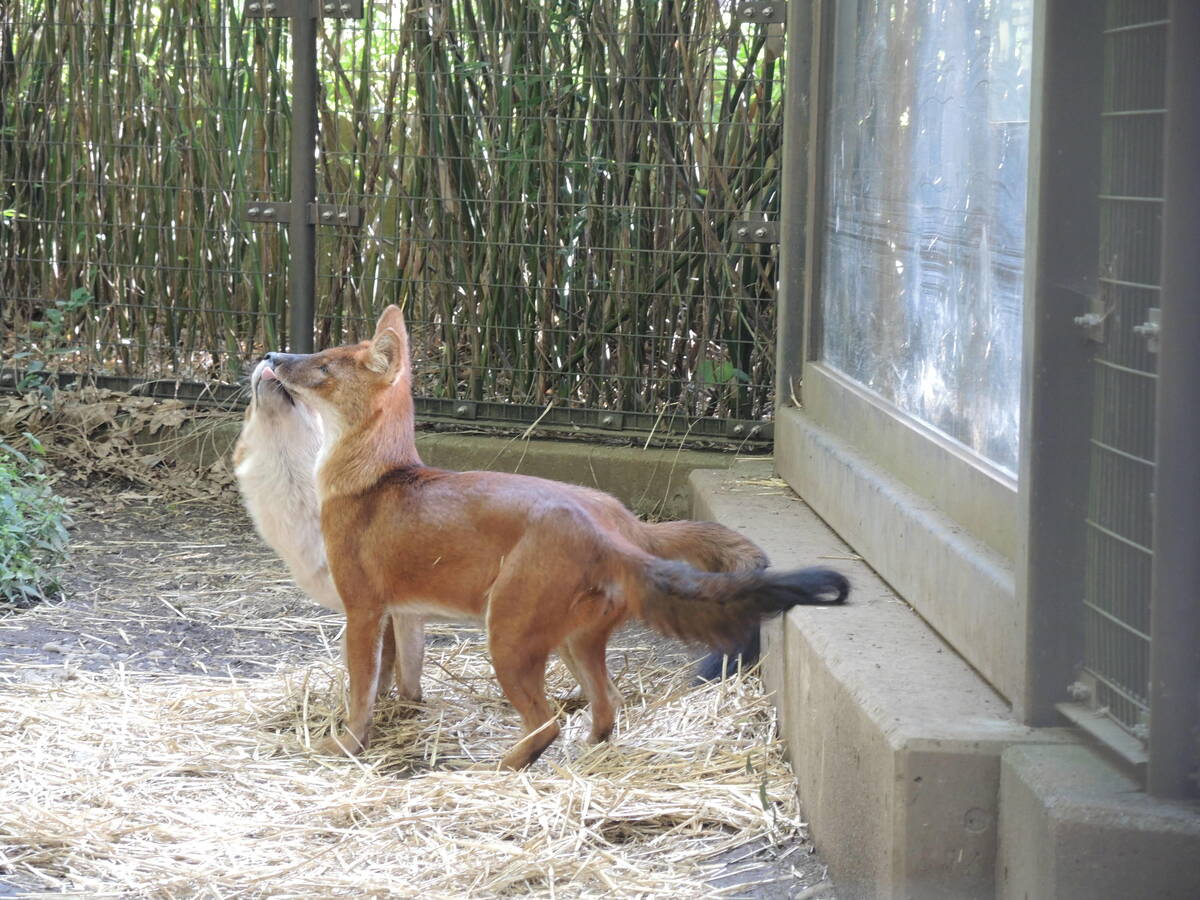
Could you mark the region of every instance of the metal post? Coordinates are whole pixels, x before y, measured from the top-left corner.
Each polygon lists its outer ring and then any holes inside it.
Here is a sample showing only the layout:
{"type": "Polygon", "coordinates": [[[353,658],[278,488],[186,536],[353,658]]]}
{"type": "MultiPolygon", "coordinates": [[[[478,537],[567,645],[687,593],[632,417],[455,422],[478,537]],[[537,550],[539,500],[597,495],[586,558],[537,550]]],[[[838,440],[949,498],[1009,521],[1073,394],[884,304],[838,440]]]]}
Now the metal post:
{"type": "Polygon", "coordinates": [[[1028,725],[1057,724],[1056,703],[1066,698],[1068,685],[1075,680],[1083,649],[1082,601],[1085,569],[1085,522],[1088,496],[1093,346],[1074,319],[1090,311],[1090,298],[1097,290],[1100,163],[1098,133],[1102,107],[1103,5],[1090,0],[1048,0],[1035,6],[1034,51],[1025,279],[1019,494],[1020,538],[1016,562],[1017,599],[1025,604],[1025,689],[1014,699],[1014,713],[1028,725]]]}
{"type": "Polygon", "coordinates": [[[1158,367],[1153,582],[1151,601],[1150,713],[1148,791],[1154,795],[1176,798],[1200,797],[1200,510],[1200,469],[1196,454],[1200,445],[1200,405],[1195,397],[1200,378],[1200,266],[1195,239],[1200,232],[1200,173],[1197,161],[1200,131],[1200,5],[1193,0],[1171,0],[1168,33],[1162,280],[1158,367]]]}
{"type": "MultiPolygon", "coordinates": [[[[249,0],[245,13],[248,19],[289,19],[291,32],[292,80],[290,168],[291,196],[287,202],[261,201],[249,205],[245,212],[248,221],[287,224],[289,239],[289,350],[302,353],[312,352],[314,346],[316,275],[316,227],[321,224],[344,228],[359,228],[362,222],[362,209],[354,204],[316,204],[316,175],[318,122],[317,99],[318,90],[316,41],[318,5],[310,0],[249,0]]],[[[325,0],[318,7],[323,18],[358,19],[364,17],[363,0],[325,0]]]]}
{"type": "Polygon", "coordinates": [[[316,19],[302,8],[306,4],[296,4],[296,11],[291,18],[292,74],[293,78],[291,156],[291,213],[288,225],[289,257],[290,350],[300,353],[312,352],[314,344],[315,304],[316,229],[307,212],[316,199],[317,93],[316,19]]]}
{"type": "Polygon", "coordinates": [[[807,73],[808,77],[807,165],[806,180],[803,284],[802,341],[800,364],[819,359],[821,354],[821,316],[819,292],[826,216],[825,164],[828,114],[831,97],[831,75],[835,17],[835,0],[811,0],[810,39],[807,73]]]}
{"type": "Polygon", "coordinates": [[[812,3],[799,0],[787,4],[786,43],[786,81],[784,89],[783,153],[779,248],[780,283],[777,299],[777,339],[776,355],[777,405],[787,405],[799,392],[799,383],[805,358],[803,340],[808,186],[809,91],[810,87],[813,10],[812,3]]]}

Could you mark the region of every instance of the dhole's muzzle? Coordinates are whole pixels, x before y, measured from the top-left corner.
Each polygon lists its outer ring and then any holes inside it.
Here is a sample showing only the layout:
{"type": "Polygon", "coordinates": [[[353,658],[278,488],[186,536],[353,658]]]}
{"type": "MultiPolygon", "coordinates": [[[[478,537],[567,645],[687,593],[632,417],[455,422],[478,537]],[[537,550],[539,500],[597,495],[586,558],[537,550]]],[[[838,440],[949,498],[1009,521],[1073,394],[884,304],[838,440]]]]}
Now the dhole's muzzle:
{"type": "Polygon", "coordinates": [[[257,365],[251,375],[250,382],[251,393],[254,403],[269,406],[282,401],[288,405],[295,405],[295,400],[278,379],[268,359],[263,359],[257,365]]]}
{"type": "Polygon", "coordinates": [[[294,370],[298,364],[308,358],[308,355],[277,352],[270,352],[265,355],[264,362],[274,370],[285,373],[290,370],[294,370]]]}
{"type": "Polygon", "coordinates": [[[299,392],[301,397],[306,396],[306,392],[319,388],[328,380],[329,366],[321,363],[331,351],[324,351],[323,353],[305,354],[298,354],[271,352],[266,355],[266,360],[276,376],[288,390],[299,392]]]}

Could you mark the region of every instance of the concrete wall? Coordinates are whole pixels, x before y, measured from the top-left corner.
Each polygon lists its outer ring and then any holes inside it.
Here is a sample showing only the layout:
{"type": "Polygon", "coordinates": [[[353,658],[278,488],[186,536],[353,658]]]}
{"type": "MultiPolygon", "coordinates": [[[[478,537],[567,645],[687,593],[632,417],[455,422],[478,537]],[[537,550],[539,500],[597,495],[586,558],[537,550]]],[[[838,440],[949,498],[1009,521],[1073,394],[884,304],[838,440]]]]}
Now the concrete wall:
{"type": "MultiPolygon", "coordinates": [[[[915,900],[1116,898],[1200,897],[1200,812],[1150,799],[1067,729],[1030,729],[1017,722],[1008,703],[800,499],[765,463],[740,462],[724,472],[693,472],[695,514],[734,527],[762,545],[778,566],[831,565],[849,574],[854,590],[846,607],[800,607],[764,628],[764,680],[774,695],[801,799],[818,847],[827,860],[841,900],[888,898],[915,900]]],[[[962,599],[949,587],[942,600],[949,605],[962,599]]]]}
{"type": "Polygon", "coordinates": [[[1014,747],[1003,754],[1001,777],[1001,838],[997,876],[998,896],[1007,900],[1129,898],[1164,900],[1192,900],[1200,896],[1200,810],[1154,799],[1094,750],[1080,744],[1054,747],[1014,747]]]}
{"type": "MultiPolygon", "coordinates": [[[[612,493],[641,515],[659,518],[684,518],[690,513],[689,473],[698,468],[717,469],[728,467],[735,459],[733,454],[701,451],[609,446],[572,441],[530,440],[449,433],[418,432],[417,447],[426,465],[456,470],[480,469],[520,473],[587,485],[612,493]]],[[[183,427],[144,433],[138,442],[149,452],[163,452],[184,463],[204,468],[221,456],[229,454],[240,430],[240,419],[215,425],[210,422],[198,428],[183,427]]]]}
{"type": "Polygon", "coordinates": [[[976,538],[934,503],[924,499],[827,430],[817,427],[803,413],[783,408],[776,423],[776,463],[780,473],[833,529],[871,562],[873,567],[1008,700],[1020,695],[1025,685],[1025,613],[1015,594],[1012,561],[976,538]]]}
{"type": "Polygon", "coordinates": [[[1060,732],[1035,732],[1016,723],[1005,701],[779,479],[772,479],[769,463],[742,463],[724,472],[694,472],[695,514],[736,528],[763,546],[779,567],[827,564],[848,573],[854,589],[846,607],[799,607],[765,629],[764,678],[775,699],[801,797],[816,843],[829,862],[841,898],[984,898],[993,896],[998,838],[1000,759],[1005,747],[1021,742],[1063,740],[1060,732]]]}

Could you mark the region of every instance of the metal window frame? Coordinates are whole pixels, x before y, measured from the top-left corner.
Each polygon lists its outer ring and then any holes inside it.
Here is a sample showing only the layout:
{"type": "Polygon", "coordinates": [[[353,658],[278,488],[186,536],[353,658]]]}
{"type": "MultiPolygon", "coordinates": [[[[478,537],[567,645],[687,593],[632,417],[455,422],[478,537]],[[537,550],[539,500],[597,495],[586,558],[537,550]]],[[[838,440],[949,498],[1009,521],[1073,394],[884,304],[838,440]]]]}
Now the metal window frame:
{"type": "Polygon", "coordinates": [[[810,96],[817,97],[814,60],[820,53],[821,18],[819,1],[788,2],[785,30],[786,52],[782,173],[804,173],[804,180],[794,177],[783,190],[780,203],[779,264],[779,283],[777,291],[776,348],[776,409],[794,405],[806,356],[804,340],[807,331],[805,299],[810,270],[815,263],[808,245],[809,223],[811,219],[812,173],[817,167],[811,133],[810,96]],[[810,83],[808,90],[797,90],[805,73],[810,83]]]}
{"type": "Polygon", "coordinates": [[[822,339],[821,290],[826,194],[825,181],[835,15],[839,0],[812,0],[811,4],[789,4],[789,13],[800,19],[788,27],[789,41],[802,28],[811,29],[807,142],[799,147],[802,101],[790,92],[784,139],[791,156],[784,165],[809,163],[789,171],[806,171],[803,193],[791,190],[783,205],[783,242],[790,248],[803,245],[802,259],[795,261],[793,252],[781,253],[783,284],[780,308],[786,327],[781,327],[777,371],[780,382],[793,390],[779,390],[780,404],[790,404],[793,393],[813,421],[866,452],[874,463],[944,510],[949,516],[997,552],[1012,559],[1016,549],[1015,504],[1018,482],[1012,475],[872,393],[821,362],[822,339]],[[795,323],[791,299],[803,291],[802,322],[795,323]],[[804,204],[803,223],[794,224],[800,203],[804,204]]]}
{"type": "MultiPolygon", "coordinates": [[[[789,42],[802,30],[810,32],[807,103],[790,89],[785,127],[785,193],[781,216],[783,225],[780,347],[777,370],[780,384],[776,424],[776,468],[842,536],[870,557],[873,564],[1004,695],[1014,701],[1020,689],[1024,650],[1023,617],[1015,604],[1012,567],[1020,542],[1016,478],[821,363],[821,312],[822,246],[825,239],[826,164],[835,17],[840,0],[811,0],[806,4],[789,4],[789,42]],[[908,535],[907,562],[888,549],[887,533],[908,535]],[[911,562],[914,556],[927,561],[922,575],[911,562]]],[[[797,85],[803,74],[793,68],[788,84],[797,85]]]]}
{"type": "Polygon", "coordinates": [[[1195,243],[1200,230],[1200,172],[1196,163],[1200,134],[1200,7],[1194,0],[1171,0],[1168,39],[1165,150],[1161,318],[1158,365],[1154,528],[1155,554],[1152,566],[1150,686],[1150,729],[1146,788],[1152,795],[1180,799],[1200,799],[1200,546],[1200,468],[1196,450],[1200,445],[1200,408],[1194,392],[1200,381],[1200,272],[1195,243]]]}
{"type": "Polygon", "coordinates": [[[1058,707],[1076,677],[1083,650],[1083,630],[1078,601],[1084,594],[1085,536],[1089,475],[1087,464],[1091,419],[1093,344],[1074,319],[1090,311],[1098,279],[1100,153],[1098,137],[1102,99],[1103,43],[1101,37],[1104,6],[1091,0],[1041,0],[1035,8],[1033,81],[1027,235],[1023,353],[1019,512],[1023,535],[1017,561],[1017,595],[1025,610],[1026,666],[1023,695],[1014,699],[1014,712],[1028,725],[1060,724],[1058,707]]]}

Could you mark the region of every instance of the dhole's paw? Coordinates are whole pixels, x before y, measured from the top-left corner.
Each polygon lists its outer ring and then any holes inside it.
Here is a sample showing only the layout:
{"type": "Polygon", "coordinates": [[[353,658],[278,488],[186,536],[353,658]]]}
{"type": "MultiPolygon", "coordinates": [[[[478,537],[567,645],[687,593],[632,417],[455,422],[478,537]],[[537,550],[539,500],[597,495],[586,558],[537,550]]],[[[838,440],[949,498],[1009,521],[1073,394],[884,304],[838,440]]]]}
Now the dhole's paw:
{"type": "Polygon", "coordinates": [[[417,705],[422,703],[423,699],[422,691],[419,688],[414,691],[410,691],[402,689],[398,689],[396,695],[398,700],[407,705],[417,705]]]}
{"type": "Polygon", "coordinates": [[[353,735],[344,732],[332,734],[313,744],[313,750],[317,755],[332,756],[346,756],[353,757],[361,753],[364,747],[353,735]]]}
{"type": "Polygon", "coordinates": [[[505,755],[498,764],[497,768],[502,771],[519,771],[529,766],[533,762],[528,751],[518,751],[514,750],[505,755]]]}
{"type": "Polygon", "coordinates": [[[610,723],[606,728],[604,727],[597,731],[594,727],[589,733],[586,743],[594,746],[606,742],[610,739],[614,726],[610,723]]]}

